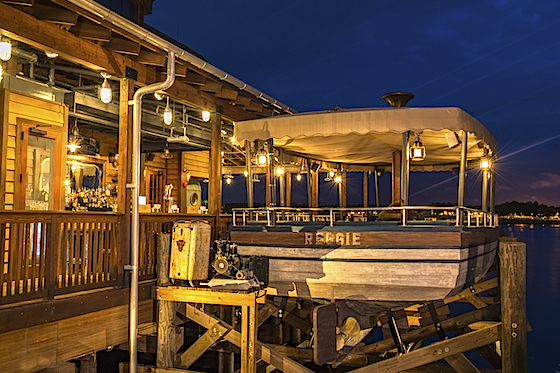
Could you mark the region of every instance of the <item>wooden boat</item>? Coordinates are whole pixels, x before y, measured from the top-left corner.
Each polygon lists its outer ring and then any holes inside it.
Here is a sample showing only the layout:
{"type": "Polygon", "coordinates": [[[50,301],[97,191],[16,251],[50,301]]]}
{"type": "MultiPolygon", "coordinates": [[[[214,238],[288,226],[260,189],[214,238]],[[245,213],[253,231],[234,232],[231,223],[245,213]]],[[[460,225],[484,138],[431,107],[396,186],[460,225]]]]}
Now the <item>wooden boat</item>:
{"type": "MultiPolygon", "coordinates": [[[[493,212],[493,170],[483,170],[483,201],[488,201],[488,188],[491,203],[483,202],[482,211],[464,207],[465,174],[467,169],[477,167],[481,158],[496,160],[496,140],[482,124],[459,108],[423,108],[391,107],[353,110],[341,110],[265,118],[237,123],[234,129],[237,141],[268,142],[268,171],[273,181],[274,158],[284,159],[284,164],[306,165],[307,181],[311,182],[313,163],[322,169],[357,171],[391,171],[393,178],[393,205],[385,208],[333,209],[295,209],[271,207],[260,212],[255,209],[239,209],[233,212],[235,225],[230,228],[229,238],[241,257],[263,256],[268,258],[268,294],[293,297],[379,301],[426,301],[442,299],[478,281],[488,270],[493,263],[498,242],[497,218],[493,212]],[[414,212],[442,207],[408,206],[409,171],[438,171],[459,168],[458,202],[456,206],[446,208],[454,213],[453,222],[420,220],[414,212]],[[412,162],[411,148],[415,145],[412,134],[425,148],[425,158],[418,162],[412,162]],[[367,217],[367,222],[356,222],[351,218],[357,214],[367,217]],[[272,157],[272,142],[276,153],[272,157]],[[321,216],[326,217],[322,223],[318,221],[321,216]]],[[[397,100],[407,98],[406,94],[396,94],[396,106],[403,105],[397,100]]]]}

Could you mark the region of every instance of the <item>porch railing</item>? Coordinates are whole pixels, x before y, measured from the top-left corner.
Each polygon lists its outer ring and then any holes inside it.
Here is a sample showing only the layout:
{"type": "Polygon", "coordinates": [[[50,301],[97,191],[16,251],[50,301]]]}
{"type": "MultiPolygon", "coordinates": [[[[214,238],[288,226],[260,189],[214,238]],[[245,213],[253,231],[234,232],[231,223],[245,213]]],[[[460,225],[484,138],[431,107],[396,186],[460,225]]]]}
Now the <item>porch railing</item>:
{"type": "MultiPolygon", "coordinates": [[[[130,233],[125,215],[112,213],[76,212],[0,211],[0,242],[3,242],[0,278],[0,305],[25,301],[32,302],[67,296],[72,293],[103,288],[118,288],[124,285],[124,265],[129,263],[130,233]]],[[[207,220],[215,228],[217,220],[212,216],[198,216],[178,214],[140,214],[140,257],[139,270],[141,280],[155,279],[156,233],[170,232],[173,223],[178,220],[207,220]]]]}
{"type": "Polygon", "coordinates": [[[404,226],[420,221],[435,220],[444,220],[457,226],[471,227],[495,227],[499,225],[498,214],[465,207],[455,206],[450,207],[442,206],[391,206],[389,207],[347,208],[302,208],[280,207],[246,208],[239,208],[233,209],[233,225],[244,225],[250,222],[260,222],[272,227],[275,223],[292,222],[309,222],[322,221],[331,226],[338,222],[393,220],[404,226]],[[440,213],[439,218],[434,218],[434,212],[440,213]]]}

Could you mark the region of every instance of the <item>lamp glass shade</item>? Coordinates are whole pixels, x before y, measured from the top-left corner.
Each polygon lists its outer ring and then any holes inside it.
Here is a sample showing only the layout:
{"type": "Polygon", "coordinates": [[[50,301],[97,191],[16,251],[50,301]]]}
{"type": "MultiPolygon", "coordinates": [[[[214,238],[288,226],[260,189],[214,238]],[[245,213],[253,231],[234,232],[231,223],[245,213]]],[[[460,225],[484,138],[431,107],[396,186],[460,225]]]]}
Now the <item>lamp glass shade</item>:
{"type": "Polygon", "coordinates": [[[101,86],[99,90],[99,97],[102,102],[106,104],[110,103],[112,99],[112,93],[111,88],[107,80],[105,79],[101,86]]]}
{"type": "Polygon", "coordinates": [[[12,51],[12,47],[10,42],[6,41],[0,41],[0,59],[4,61],[8,61],[11,57],[12,51]]]}
{"type": "Polygon", "coordinates": [[[340,175],[336,175],[335,179],[333,180],[337,183],[341,183],[342,181],[342,177],[340,175]]]}
{"type": "Polygon", "coordinates": [[[49,58],[54,58],[58,57],[58,53],[55,52],[45,51],[45,55],[49,58]]]}
{"type": "Polygon", "coordinates": [[[280,176],[284,174],[284,168],[280,166],[278,167],[277,167],[275,171],[276,173],[276,175],[280,176]]]}
{"type": "Polygon", "coordinates": [[[425,148],[419,140],[416,140],[410,148],[410,160],[415,161],[421,161],[425,159],[426,154],[426,150],[425,148]]]}
{"type": "Polygon", "coordinates": [[[210,119],[210,112],[206,110],[202,111],[202,119],[204,122],[208,122],[210,119]]]}
{"type": "Polygon", "coordinates": [[[166,107],[163,114],[163,118],[164,122],[166,125],[170,125],[172,123],[173,119],[173,113],[170,107],[168,106],[166,106],[166,107]]]}
{"type": "Polygon", "coordinates": [[[296,179],[298,182],[302,180],[302,176],[299,172],[296,176],[296,179]]]}
{"type": "Polygon", "coordinates": [[[263,166],[267,164],[268,162],[267,155],[263,152],[262,152],[257,155],[257,164],[261,166],[263,166]]]}
{"type": "Polygon", "coordinates": [[[491,162],[489,158],[483,157],[480,161],[480,169],[485,170],[489,170],[491,167],[491,162]]]}

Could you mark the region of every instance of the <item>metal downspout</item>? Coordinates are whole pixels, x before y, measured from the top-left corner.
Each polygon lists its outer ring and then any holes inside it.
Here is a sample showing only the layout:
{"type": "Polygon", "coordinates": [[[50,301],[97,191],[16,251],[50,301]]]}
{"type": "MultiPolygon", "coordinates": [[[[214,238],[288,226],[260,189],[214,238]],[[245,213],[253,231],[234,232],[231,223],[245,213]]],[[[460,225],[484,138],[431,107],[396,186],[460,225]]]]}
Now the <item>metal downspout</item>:
{"type": "Polygon", "coordinates": [[[175,53],[171,51],[168,54],[167,73],[167,77],[165,81],[149,85],[141,88],[136,91],[133,97],[133,138],[132,161],[133,166],[132,173],[132,184],[126,187],[131,189],[132,201],[131,232],[131,267],[130,310],[129,337],[129,353],[130,359],[129,364],[130,368],[129,373],[137,373],[137,343],[138,321],[138,280],[139,274],[138,270],[139,260],[139,215],[138,206],[140,179],[141,114],[141,102],[143,95],[154,92],[168,89],[174,83],[175,77],[175,53]]]}
{"type": "Polygon", "coordinates": [[[458,195],[458,209],[456,219],[456,226],[461,226],[463,223],[463,210],[460,208],[464,207],[465,193],[465,183],[466,171],[467,155],[468,139],[468,135],[467,131],[463,131],[463,135],[461,141],[461,155],[459,172],[458,195]]]}

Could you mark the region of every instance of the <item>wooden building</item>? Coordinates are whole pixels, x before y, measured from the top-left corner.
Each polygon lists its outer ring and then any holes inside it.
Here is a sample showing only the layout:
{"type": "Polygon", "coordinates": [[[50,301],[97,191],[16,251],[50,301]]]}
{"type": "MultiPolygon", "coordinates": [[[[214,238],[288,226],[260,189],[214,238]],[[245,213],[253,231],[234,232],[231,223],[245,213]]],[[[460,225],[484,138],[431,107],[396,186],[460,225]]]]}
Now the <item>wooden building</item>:
{"type": "Polygon", "coordinates": [[[125,268],[130,262],[131,191],[132,163],[133,107],[129,102],[138,88],[165,80],[167,55],[172,51],[176,54],[175,81],[160,101],[152,94],[145,96],[142,103],[140,196],[145,196],[146,206],[140,206],[139,321],[149,327],[154,320],[150,288],[155,278],[155,234],[169,230],[172,222],[181,219],[204,219],[211,223],[216,233],[227,223],[227,217],[220,217],[222,165],[242,165],[243,150],[229,141],[235,121],[291,113],[289,108],[271,97],[215,67],[195,52],[144,24],[143,16],[151,12],[152,0],[103,0],[95,1],[53,0],[0,0],[0,35],[11,56],[4,55],[1,62],[0,121],[0,240],[3,244],[0,284],[0,372],[31,372],[64,365],[68,361],[127,342],[130,273],[125,268]],[[200,190],[204,181],[208,182],[208,208],[202,216],[200,190]],[[163,117],[167,107],[172,115],[172,124],[164,124],[163,117]],[[100,88],[109,88],[111,98],[104,97],[100,97],[100,88]]]}

